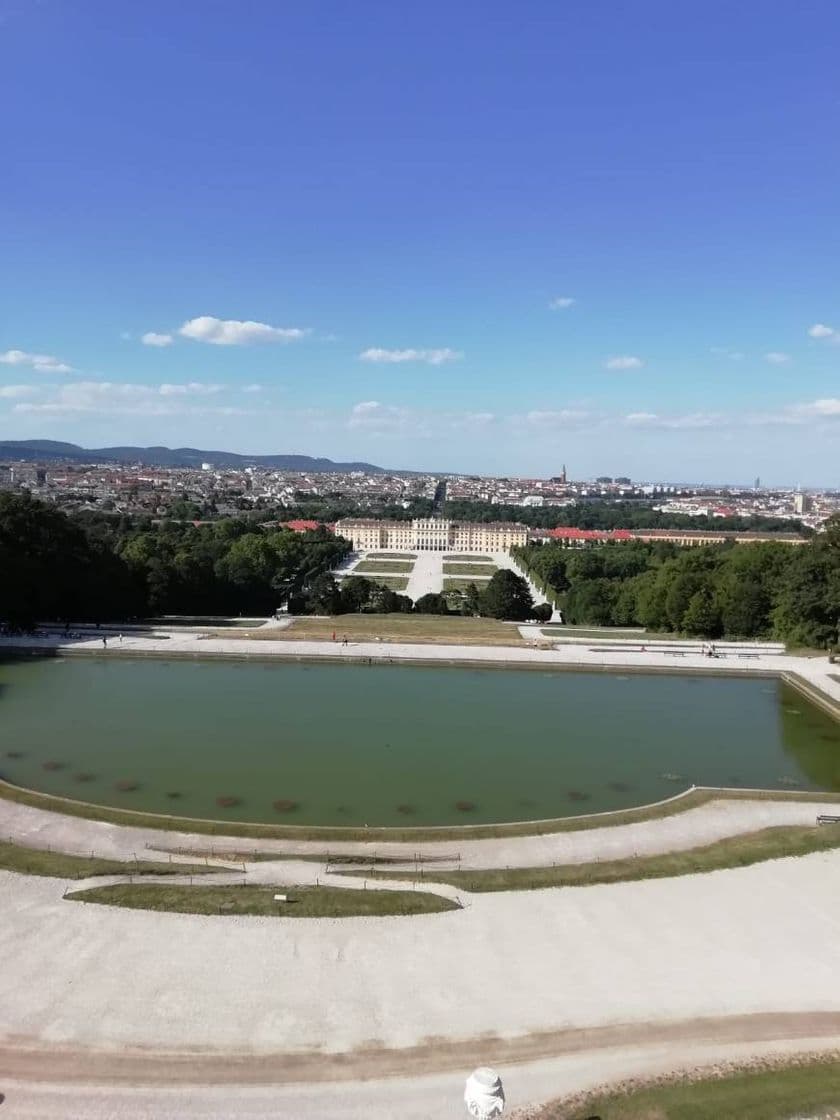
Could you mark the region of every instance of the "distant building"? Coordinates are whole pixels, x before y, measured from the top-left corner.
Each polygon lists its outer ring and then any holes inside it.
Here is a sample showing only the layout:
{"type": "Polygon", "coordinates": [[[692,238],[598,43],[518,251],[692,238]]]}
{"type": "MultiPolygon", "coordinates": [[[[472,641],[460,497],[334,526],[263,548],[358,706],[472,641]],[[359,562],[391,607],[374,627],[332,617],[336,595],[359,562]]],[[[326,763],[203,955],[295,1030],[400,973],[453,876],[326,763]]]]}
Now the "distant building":
{"type": "Polygon", "coordinates": [[[606,543],[640,541],[647,543],[666,542],[682,547],[694,547],[732,542],[740,544],[749,543],[776,542],[797,545],[807,543],[807,539],[795,533],[766,533],[745,531],[677,530],[664,529],[632,530],[622,529],[608,530],[590,530],[563,526],[552,529],[535,529],[529,531],[529,540],[536,543],[553,543],[572,548],[583,548],[606,543]]]}
{"type": "Polygon", "coordinates": [[[794,512],[798,515],[803,515],[811,511],[813,507],[813,502],[810,495],[801,492],[797,492],[794,496],[794,512]]]}
{"type": "Polygon", "coordinates": [[[448,551],[466,553],[507,552],[513,546],[526,544],[528,539],[528,526],[511,522],[460,522],[447,519],[423,518],[410,521],[346,518],[338,521],[335,527],[336,533],[351,541],[356,551],[395,550],[410,551],[448,551]]]}

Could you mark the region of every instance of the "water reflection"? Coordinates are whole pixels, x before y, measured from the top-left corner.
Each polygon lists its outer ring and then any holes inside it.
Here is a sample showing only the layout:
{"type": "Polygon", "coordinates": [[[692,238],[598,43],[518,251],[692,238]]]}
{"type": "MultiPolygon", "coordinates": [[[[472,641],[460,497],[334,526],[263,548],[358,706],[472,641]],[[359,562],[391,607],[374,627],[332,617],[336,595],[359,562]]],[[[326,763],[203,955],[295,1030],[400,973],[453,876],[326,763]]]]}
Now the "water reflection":
{"type": "Polygon", "coordinates": [[[783,748],[801,774],[814,786],[825,790],[840,791],[840,724],[820,708],[814,705],[803,703],[800,695],[787,684],[780,687],[780,720],[783,748]]]}

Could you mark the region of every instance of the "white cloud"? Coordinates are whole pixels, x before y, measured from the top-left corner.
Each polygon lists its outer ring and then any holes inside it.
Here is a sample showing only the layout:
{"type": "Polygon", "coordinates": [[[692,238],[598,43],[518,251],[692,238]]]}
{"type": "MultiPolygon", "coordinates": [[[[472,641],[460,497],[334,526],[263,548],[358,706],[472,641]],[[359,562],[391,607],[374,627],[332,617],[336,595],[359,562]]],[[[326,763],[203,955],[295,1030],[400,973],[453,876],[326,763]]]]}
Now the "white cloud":
{"type": "Polygon", "coordinates": [[[815,401],[794,406],[794,411],[799,415],[807,417],[820,418],[831,418],[840,417],[840,399],[836,398],[822,398],[815,401]]]}
{"type": "Polygon", "coordinates": [[[410,410],[395,406],[386,405],[378,401],[372,400],[357,403],[351,410],[348,426],[352,428],[360,428],[380,432],[392,431],[403,429],[412,416],[410,410]]]}
{"type": "Polygon", "coordinates": [[[224,387],[195,382],[180,384],[145,385],[128,383],[81,381],[54,387],[52,393],[46,400],[36,403],[23,401],[14,406],[14,412],[62,415],[83,414],[161,416],[194,415],[234,415],[257,414],[252,410],[192,403],[192,398],[201,398],[221,392],[224,387]]]}
{"type": "Polygon", "coordinates": [[[398,349],[368,348],[359,355],[361,360],[379,363],[387,363],[422,362],[436,366],[463,358],[463,353],[450,348],[418,349],[414,348],[398,349]]]}
{"type": "Polygon", "coordinates": [[[224,391],[225,386],[217,384],[212,384],[197,382],[187,383],[162,383],[156,391],[163,396],[208,395],[213,395],[224,391]]]}
{"type": "Polygon", "coordinates": [[[639,357],[628,355],[621,355],[612,357],[605,361],[604,365],[607,370],[618,370],[620,371],[643,368],[644,362],[639,357]]]}
{"type": "Polygon", "coordinates": [[[242,392],[249,394],[256,394],[261,393],[263,389],[262,385],[255,383],[243,387],[242,392]]]}
{"type": "Polygon", "coordinates": [[[155,347],[169,347],[173,342],[173,336],[168,333],[161,333],[151,331],[144,333],[141,337],[141,342],[145,345],[155,347]]]}
{"type": "Polygon", "coordinates": [[[740,361],[745,358],[745,354],[742,352],[723,347],[719,347],[715,346],[710,348],[710,352],[714,355],[720,357],[724,357],[733,361],[740,361]]]}
{"type": "Polygon", "coordinates": [[[0,363],[15,366],[22,366],[31,368],[39,372],[58,374],[73,373],[73,368],[69,365],[52,356],[25,352],[20,350],[9,350],[4,353],[0,353],[0,363]]]}
{"type": "Polygon", "coordinates": [[[663,415],[647,412],[634,412],[624,416],[624,423],[630,426],[654,429],[672,430],[701,429],[725,426],[728,422],[726,417],[718,413],[698,412],[680,415],[663,415]]]}
{"type": "Polygon", "coordinates": [[[564,296],[562,297],[554,297],[549,303],[549,308],[553,310],[564,310],[570,308],[577,301],[572,297],[564,296]]]}
{"type": "Polygon", "coordinates": [[[310,333],[308,329],[296,328],[282,328],[254,321],[223,320],[210,316],[201,316],[187,321],[177,330],[181,336],[197,341],[218,345],[243,345],[262,342],[284,343],[301,339],[310,333]]]}
{"type": "Polygon", "coordinates": [[[808,335],[813,338],[818,339],[838,338],[838,331],[834,328],[821,323],[817,323],[808,328],[808,335]]]}
{"type": "Polygon", "coordinates": [[[37,395],[39,391],[36,387],[25,385],[9,385],[0,387],[0,398],[7,399],[19,399],[37,395]]]}
{"type": "Polygon", "coordinates": [[[788,363],[791,359],[790,354],[784,352],[772,351],[764,355],[766,361],[771,364],[778,365],[782,365],[788,363]]]}
{"type": "Polygon", "coordinates": [[[594,418],[589,411],[574,409],[561,409],[559,410],[533,410],[526,413],[524,418],[528,424],[540,428],[552,428],[575,427],[594,418]]]}

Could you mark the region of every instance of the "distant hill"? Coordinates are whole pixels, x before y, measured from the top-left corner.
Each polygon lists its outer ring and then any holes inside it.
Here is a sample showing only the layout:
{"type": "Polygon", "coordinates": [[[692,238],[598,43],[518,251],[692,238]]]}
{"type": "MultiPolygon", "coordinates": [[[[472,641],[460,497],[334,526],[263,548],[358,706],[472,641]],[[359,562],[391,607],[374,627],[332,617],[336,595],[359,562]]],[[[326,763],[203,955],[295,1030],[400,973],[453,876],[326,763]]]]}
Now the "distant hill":
{"type": "Polygon", "coordinates": [[[304,455],[244,455],[231,452],[188,448],[147,447],[123,446],[89,449],[70,443],[48,440],[0,441],[0,458],[30,461],[54,460],[81,463],[138,463],[150,466],[178,468],[200,468],[202,463],[209,463],[215,467],[245,468],[249,466],[316,473],[338,471],[364,471],[368,473],[386,473],[385,468],[362,462],[335,462],[326,458],[315,458],[304,455]]]}

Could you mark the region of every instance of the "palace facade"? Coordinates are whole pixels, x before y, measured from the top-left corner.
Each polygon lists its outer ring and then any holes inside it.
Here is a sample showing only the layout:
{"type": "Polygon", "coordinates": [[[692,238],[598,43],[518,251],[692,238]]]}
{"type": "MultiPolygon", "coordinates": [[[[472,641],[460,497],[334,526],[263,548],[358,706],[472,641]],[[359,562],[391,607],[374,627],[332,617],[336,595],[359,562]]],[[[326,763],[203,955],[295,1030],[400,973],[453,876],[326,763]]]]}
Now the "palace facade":
{"type": "Polygon", "coordinates": [[[528,526],[512,522],[460,522],[447,519],[425,518],[410,521],[345,518],[335,524],[335,533],[351,541],[355,551],[393,550],[398,551],[435,551],[465,553],[507,553],[513,545],[526,545],[528,538],[528,526]]]}

